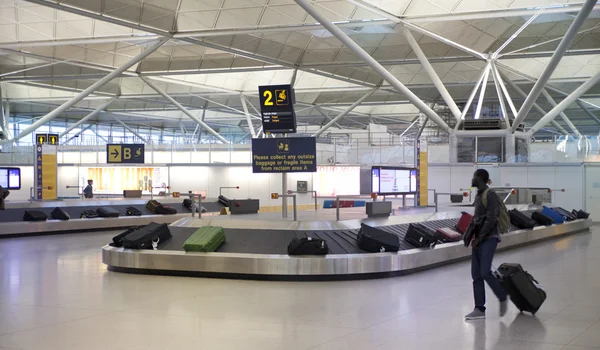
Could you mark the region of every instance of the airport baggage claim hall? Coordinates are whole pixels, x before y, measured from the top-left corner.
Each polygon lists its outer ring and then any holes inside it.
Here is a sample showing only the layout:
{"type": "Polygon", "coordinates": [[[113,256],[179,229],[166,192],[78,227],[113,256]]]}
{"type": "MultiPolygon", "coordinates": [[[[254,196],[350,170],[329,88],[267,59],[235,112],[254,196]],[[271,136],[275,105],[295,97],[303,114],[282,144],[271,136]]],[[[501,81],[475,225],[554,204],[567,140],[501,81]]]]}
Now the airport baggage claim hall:
{"type": "Polygon", "coordinates": [[[578,0],[13,0],[0,3],[0,350],[188,349],[367,350],[401,349],[600,350],[600,90],[600,3],[578,0]]]}

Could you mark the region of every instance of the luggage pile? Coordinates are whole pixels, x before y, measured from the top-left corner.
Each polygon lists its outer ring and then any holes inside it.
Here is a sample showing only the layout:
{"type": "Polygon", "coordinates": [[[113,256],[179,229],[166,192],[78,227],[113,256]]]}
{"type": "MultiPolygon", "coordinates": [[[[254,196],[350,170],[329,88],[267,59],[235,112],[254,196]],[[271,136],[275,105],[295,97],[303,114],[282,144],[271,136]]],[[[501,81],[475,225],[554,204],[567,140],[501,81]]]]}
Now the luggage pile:
{"type": "Polygon", "coordinates": [[[152,222],[149,225],[132,228],[114,237],[111,246],[117,247],[121,247],[129,249],[157,249],[159,244],[163,243],[172,237],[171,233],[167,224],[160,224],[152,222]]]}

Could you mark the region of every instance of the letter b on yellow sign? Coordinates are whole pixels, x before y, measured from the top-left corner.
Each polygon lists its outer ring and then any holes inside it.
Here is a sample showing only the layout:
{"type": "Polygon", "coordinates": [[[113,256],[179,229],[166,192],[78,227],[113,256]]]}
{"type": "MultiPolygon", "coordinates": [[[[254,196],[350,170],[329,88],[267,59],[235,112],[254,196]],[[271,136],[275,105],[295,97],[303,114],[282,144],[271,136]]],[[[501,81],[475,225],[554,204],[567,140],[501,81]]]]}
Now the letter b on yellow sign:
{"type": "Polygon", "coordinates": [[[123,148],[123,159],[131,159],[131,149],[129,148],[123,148]]]}

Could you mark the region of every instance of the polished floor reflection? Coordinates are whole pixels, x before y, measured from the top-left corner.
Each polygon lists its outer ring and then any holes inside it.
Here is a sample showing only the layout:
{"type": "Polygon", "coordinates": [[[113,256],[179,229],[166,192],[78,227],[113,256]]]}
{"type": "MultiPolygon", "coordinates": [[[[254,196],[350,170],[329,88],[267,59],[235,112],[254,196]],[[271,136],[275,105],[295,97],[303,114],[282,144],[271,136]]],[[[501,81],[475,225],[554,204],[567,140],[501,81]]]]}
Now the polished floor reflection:
{"type": "Polygon", "coordinates": [[[422,349],[540,349],[573,350],[600,349],[600,226],[594,226],[590,232],[500,253],[495,262],[520,262],[541,282],[548,293],[548,299],[536,317],[520,314],[512,307],[504,319],[498,317],[496,300],[489,301],[488,320],[465,322],[462,316],[472,309],[472,302],[469,265],[465,262],[397,278],[341,282],[266,282],[131,275],[108,272],[101,262],[100,247],[113,236],[113,232],[7,239],[0,240],[0,349],[33,349],[37,350],[70,349],[245,349],[393,349],[397,350],[422,349]]]}

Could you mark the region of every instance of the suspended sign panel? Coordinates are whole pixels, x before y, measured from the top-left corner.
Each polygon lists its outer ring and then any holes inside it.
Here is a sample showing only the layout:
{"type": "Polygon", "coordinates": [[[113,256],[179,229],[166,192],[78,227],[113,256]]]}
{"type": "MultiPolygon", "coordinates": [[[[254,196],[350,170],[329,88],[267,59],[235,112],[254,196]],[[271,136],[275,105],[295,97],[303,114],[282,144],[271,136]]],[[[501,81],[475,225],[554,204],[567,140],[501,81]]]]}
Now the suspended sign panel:
{"type": "Polygon", "coordinates": [[[294,93],[291,85],[272,85],[270,86],[259,86],[259,93],[261,108],[261,115],[263,130],[266,133],[296,133],[296,119],[293,105],[294,103],[294,93]]]}
{"type": "Polygon", "coordinates": [[[107,144],[107,163],[112,164],[127,164],[131,163],[136,164],[145,164],[144,151],[144,144],[107,144]]]}
{"type": "Polygon", "coordinates": [[[316,139],[311,137],[304,137],[300,138],[276,138],[252,139],[252,157],[253,173],[273,173],[296,172],[316,172],[317,168],[316,145],[316,139]]]}

